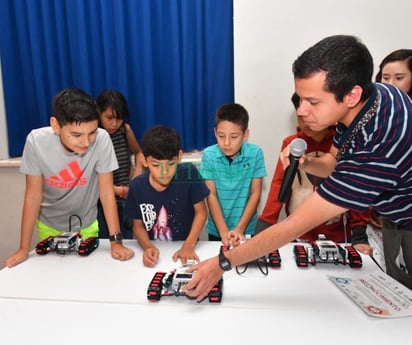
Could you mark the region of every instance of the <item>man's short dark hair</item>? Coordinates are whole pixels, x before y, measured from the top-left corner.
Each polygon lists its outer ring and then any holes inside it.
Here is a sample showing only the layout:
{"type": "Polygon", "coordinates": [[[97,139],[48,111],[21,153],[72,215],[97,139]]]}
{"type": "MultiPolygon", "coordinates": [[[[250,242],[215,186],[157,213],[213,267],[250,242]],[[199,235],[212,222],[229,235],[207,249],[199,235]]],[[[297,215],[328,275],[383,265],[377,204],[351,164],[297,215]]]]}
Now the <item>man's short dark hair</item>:
{"type": "Polygon", "coordinates": [[[221,121],[227,121],[231,122],[240,126],[244,133],[248,129],[249,117],[247,110],[241,105],[236,103],[228,103],[220,106],[217,110],[215,116],[215,129],[221,121]]]}
{"type": "Polygon", "coordinates": [[[302,79],[310,78],[315,74],[321,72],[326,72],[325,91],[334,93],[337,102],[342,102],[344,97],[357,85],[364,89],[360,100],[365,100],[370,96],[373,86],[372,82],[373,64],[373,60],[369,51],[365,45],[361,43],[359,39],[353,36],[345,35],[335,35],[323,39],[308,49],[296,59],[293,65],[293,73],[295,78],[302,79]]]}
{"type": "Polygon", "coordinates": [[[99,111],[96,103],[93,98],[80,88],[68,88],[57,93],[53,99],[53,115],[57,120],[60,126],[63,126],[67,124],[89,122],[99,120],[99,111]]]}
{"type": "Polygon", "coordinates": [[[156,126],[149,128],[143,135],[141,142],[142,153],[146,158],[150,156],[156,159],[161,160],[171,160],[179,155],[181,148],[181,141],[180,137],[175,129],[168,127],[164,125],[156,125],[156,126]]]}

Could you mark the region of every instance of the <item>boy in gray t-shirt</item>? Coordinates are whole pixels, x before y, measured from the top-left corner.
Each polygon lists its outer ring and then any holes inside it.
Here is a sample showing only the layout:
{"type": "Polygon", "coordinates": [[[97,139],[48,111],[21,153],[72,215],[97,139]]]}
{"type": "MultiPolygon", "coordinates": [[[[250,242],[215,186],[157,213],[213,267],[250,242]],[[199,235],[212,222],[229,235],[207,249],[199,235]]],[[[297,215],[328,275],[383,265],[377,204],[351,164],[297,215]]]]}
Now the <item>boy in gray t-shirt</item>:
{"type": "Polygon", "coordinates": [[[50,119],[50,126],[33,130],[26,139],[20,171],[26,175],[26,188],[22,215],[20,247],[4,264],[8,267],[12,267],[27,259],[33,232],[36,225],[41,240],[51,236],[55,236],[64,231],[69,231],[69,224],[79,229],[82,238],[97,237],[99,229],[97,218],[97,203],[99,196],[105,212],[110,235],[112,258],[126,260],[133,256],[134,252],[122,245],[114,193],[112,171],[119,168],[111,141],[107,132],[98,128],[99,110],[93,99],[81,89],[71,88],[60,92],[53,98],[53,114],[50,119]],[[73,218],[74,224],[70,224],[73,218]]]}

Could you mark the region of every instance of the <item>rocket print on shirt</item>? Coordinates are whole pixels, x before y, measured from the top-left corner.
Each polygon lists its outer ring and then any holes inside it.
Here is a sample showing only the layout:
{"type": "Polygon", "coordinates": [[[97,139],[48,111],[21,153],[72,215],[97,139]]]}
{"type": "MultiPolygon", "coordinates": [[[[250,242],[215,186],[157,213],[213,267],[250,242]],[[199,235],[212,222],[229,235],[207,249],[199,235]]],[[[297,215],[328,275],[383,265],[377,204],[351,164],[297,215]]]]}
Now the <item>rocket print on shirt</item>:
{"type": "Polygon", "coordinates": [[[156,218],[156,213],[153,205],[149,204],[141,204],[140,207],[142,215],[142,220],[148,232],[152,230],[154,240],[173,240],[173,238],[171,230],[168,226],[168,213],[165,207],[162,206],[156,218]],[[157,218],[157,221],[154,225],[154,223],[157,218]]]}

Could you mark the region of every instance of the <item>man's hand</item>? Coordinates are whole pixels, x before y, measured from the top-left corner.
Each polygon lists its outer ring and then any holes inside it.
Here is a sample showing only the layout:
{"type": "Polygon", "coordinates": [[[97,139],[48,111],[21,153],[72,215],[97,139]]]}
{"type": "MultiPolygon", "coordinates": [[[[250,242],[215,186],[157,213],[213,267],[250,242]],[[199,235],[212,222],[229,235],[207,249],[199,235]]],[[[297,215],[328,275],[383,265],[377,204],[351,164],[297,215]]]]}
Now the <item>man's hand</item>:
{"type": "Polygon", "coordinates": [[[179,250],[173,254],[173,261],[175,261],[175,262],[179,259],[181,260],[182,266],[186,264],[188,260],[194,260],[198,262],[200,261],[198,256],[195,251],[193,247],[189,246],[185,246],[183,245],[180,250],[179,250]]]}
{"type": "Polygon", "coordinates": [[[19,250],[18,250],[10,257],[5,261],[5,266],[9,268],[11,268],[19,264],[24,261],[28,258],[28,251],[20,248],[19,250]]]}
{"type": "Polygon", "coordinates": [[[368,244],[358,243],[360,244],[356,244],[352,246],[359,252],[366,255],[372,256],[373,252],[373,248],[368,244]]]}
{"type": "Polygon", "coordinates": [[[197,301],[200,302],[207,297],[210,291],[216,284],[219,281],[223,274],[223,270],[219,266],[218,261],[218,257],[214,257],[206,260],[198,264],[192,266],[188,268],[188,272],[195,272],[191,281],[182,288],[185,293],[190,297],[196,298],[197,301]]]}
{"type": "Polygon", "coordinates": [[[134,251],[124,246],[120,243],[114,241],[112,242],[111,243],[111,256],[115,259],[122,261],[128,260],[134,256],[134,251]]]}
{"type": "MultiPolygon", "coordinates": [[[[280,153],[279,155],[279,159],[281,163],[284,170],[290,165],[290,157],[289,159],[290,153],[290,145],[289,145],[283,149],[280,153]]],[[[299,168],[305,170],[305,169],[309,163],[308,160],[309,159],[307,155],[303,154],[299,159],[299,168]]]]}

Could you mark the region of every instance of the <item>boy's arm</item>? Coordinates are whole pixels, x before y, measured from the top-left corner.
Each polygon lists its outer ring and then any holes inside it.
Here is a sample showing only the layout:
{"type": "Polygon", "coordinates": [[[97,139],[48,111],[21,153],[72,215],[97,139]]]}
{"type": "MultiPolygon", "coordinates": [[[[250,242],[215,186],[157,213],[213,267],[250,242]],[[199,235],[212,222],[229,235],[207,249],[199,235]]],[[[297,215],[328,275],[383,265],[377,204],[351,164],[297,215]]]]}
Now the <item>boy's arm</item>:
{"type": "Polygon", "coordinates": [[[195,248],[201,232],[203,229],[207,220],[207,208],[205,200],[203,200],[194,205],[194,216],[191,228],[189,233],[180,250],[176,252],[173,256],[173,260],[176,261],[179,257],[181,260],[183,265],[186,264],[188,259],[193,259],[199,262],[199,258],[195,252],[195,248]]]}
{"type": "Polygon", "coordinates": [[[243,235],[249,223],[253,216],[256,212],[260,199],[262,188],[262,178],[255,178],[252,180],[250,194],[249,198],[242,215],[236,227],[233,231],[235,231],[239,234],[243,235]]]}
{"type": "Polygon", "coordinates": [[[150,239],[147,231],[141,219],[133,219],[133,230],[134,236],[140,246],[143,250],[143,262],[145,266],[152,267],[157,263],[159,256],[159,250],[155,247],[150,239]]]}
{"type": "Polygon", "coordinates": [[[135,177],[139,175],[143,172],[142,155],[140,145],[139,145],[135,135],[130,125],[126,123],[125,126],[128,145],[130,149],[134,155],[135,165],[135,167],[131,174],[131,178],[135,177]]]}
{"type": "Polygon", "coordinates": [[[140,219],[133,219],[133,230],[134,236],[142,249],[145,250],[149,248],[154,247],[150,239],[147,231],[143,224],[142,220],[140,219]]]}
{"type": "Polygon", "coordinates": [[[217,229],[222,240],[227,238],[229,232],[229,228],[228,228],[224,218],[220,203],[217,196],[217,192],[215,184],[213,180],[205,180],[206,184],[210,191],[210,193],[207,199],[207,204],[211,217],[212,217],[217,229]]]}
{"type": "Polygon", "coordinates": [[[36,219],[38,218],[41,204],[43,197],[43,176],[38,176],[26,175],[26,185],[23,206],[21,225],[20,247],[13,255],[6,260],[5,265],[7,267],[12,267],[27,259],[30,249],[30,245],[35,225],[36,219]]]}
{"type": "MultiPolygon", "coordinates": [[[[120,231],[120,227],[118,214],[114,191],[113,186],[113,177],[111,172],[109,173],[102,173],[98,174],[99,194],[100,200],[102,204],[105,217],[108,226],[109,236],[113,235],[120,231]]],[[[111,241],[111,254],[113,258],[120,260],[126,260],[131,258],[134,254],[134,253],[131,249],[124,247],[122,243],[115,241],[111,241]]]]}

